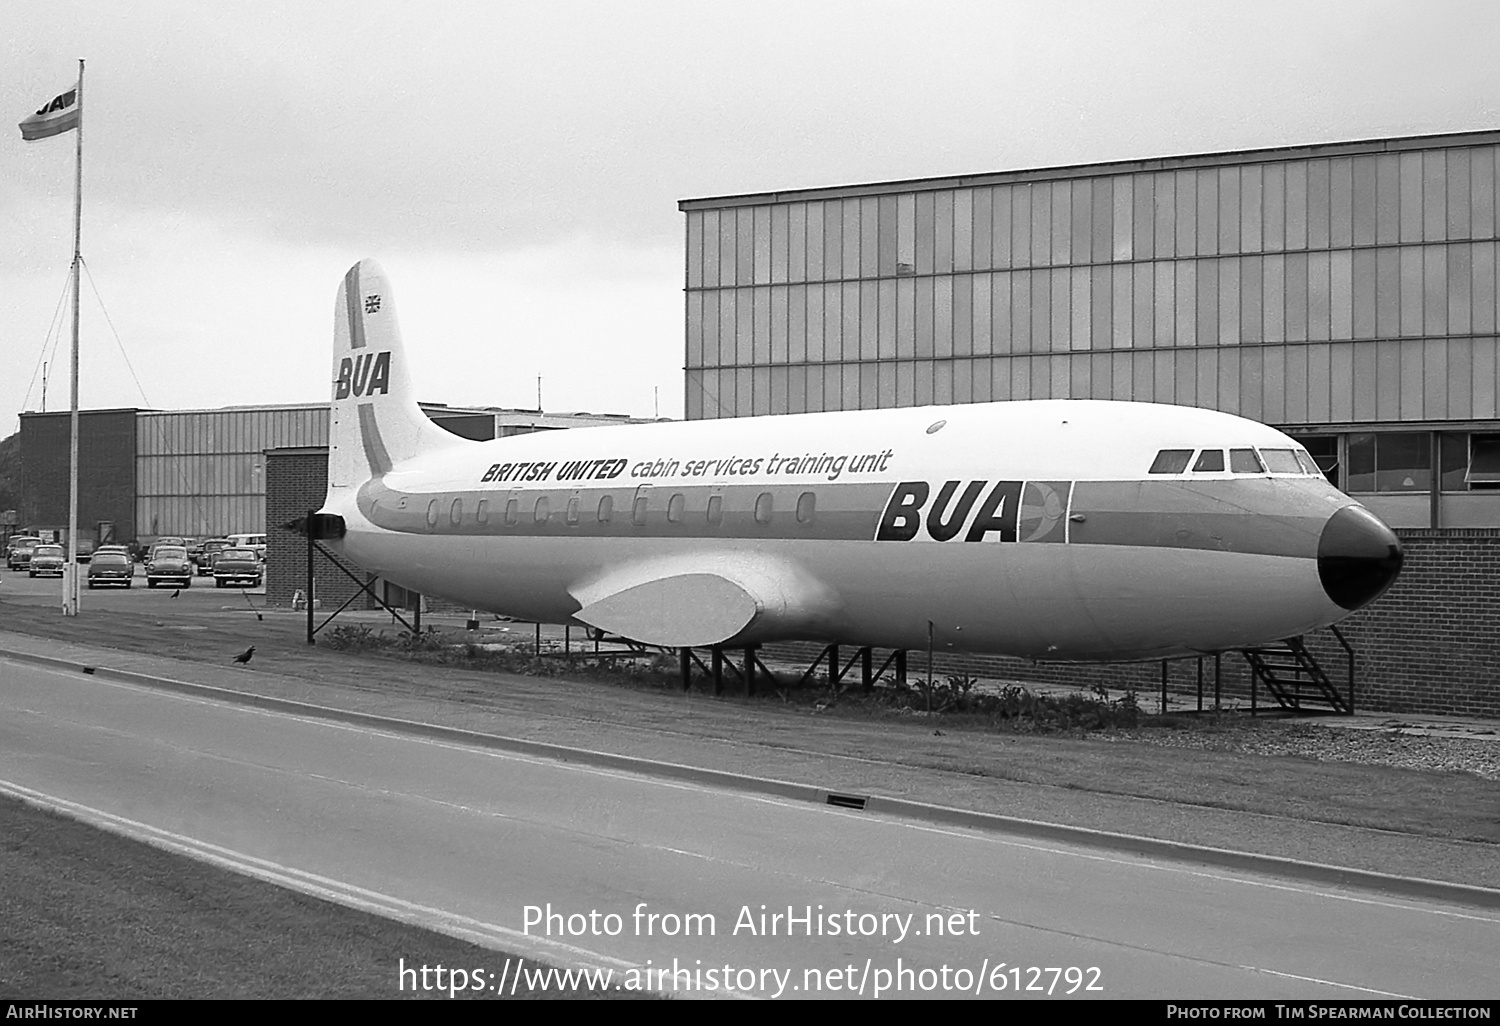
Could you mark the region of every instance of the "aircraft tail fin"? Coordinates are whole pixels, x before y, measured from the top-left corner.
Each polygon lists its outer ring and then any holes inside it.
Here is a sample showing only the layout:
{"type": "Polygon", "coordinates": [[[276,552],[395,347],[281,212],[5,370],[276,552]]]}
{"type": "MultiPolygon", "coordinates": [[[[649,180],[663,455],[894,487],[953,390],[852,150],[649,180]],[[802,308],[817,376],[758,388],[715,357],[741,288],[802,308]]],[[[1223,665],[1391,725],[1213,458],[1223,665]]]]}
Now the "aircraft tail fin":
{"type": "Polygon", "coordinates": [[[336,303],[332,393],[329,436],[329,496],[385,474],[396,464],[438,447],[466,444],[464,440],[435,425],[418,406],[410,379],[389,283],[380,265],[366,258],[350,268],[343,279],[336,303]]]}

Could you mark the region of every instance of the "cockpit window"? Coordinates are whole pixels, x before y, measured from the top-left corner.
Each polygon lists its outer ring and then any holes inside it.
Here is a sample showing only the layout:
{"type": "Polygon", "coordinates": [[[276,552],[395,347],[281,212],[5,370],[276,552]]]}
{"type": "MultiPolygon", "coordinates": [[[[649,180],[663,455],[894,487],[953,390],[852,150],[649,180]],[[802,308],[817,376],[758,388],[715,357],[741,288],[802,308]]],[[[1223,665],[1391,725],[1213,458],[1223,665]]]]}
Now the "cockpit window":
{"type": "Polygon", "coordinates": [[[1159,451],[1148,473],[1155,474],[1177,474],[1185,471],[1192,457],[1193,449],[1167,449],[1159,451]]]}
{"type": "Polygon", "coordinates": [[[1263,465],[1253,449],[1230,449],[1230,468],[1233,473],[1242,474],[1260,474],[1265,472],[1263,465]]]}
{"type": "Polygon", "coordinates": [[[1301,466],[1304,472],[1310,475],[1317,475],[1321,476],[1323,472],[1317,465],[1312,456],[1304,450],[1295,450],[1294,453],[1298,462],[1301,466]]]}
{"type": "Polygon", "coordinates": [[[1225,468],[1223,450],[1203,450],[1193,467],[1193,472],[1222,472],[1225,468]]]}
{"type": "Polygon", "coordinates": [[[1274,474],[1302,474],[1306,471],[1299,462],[1295,451],[1290,449],[1263,449],[1259,451],[1269,471],[1274,474]]]}

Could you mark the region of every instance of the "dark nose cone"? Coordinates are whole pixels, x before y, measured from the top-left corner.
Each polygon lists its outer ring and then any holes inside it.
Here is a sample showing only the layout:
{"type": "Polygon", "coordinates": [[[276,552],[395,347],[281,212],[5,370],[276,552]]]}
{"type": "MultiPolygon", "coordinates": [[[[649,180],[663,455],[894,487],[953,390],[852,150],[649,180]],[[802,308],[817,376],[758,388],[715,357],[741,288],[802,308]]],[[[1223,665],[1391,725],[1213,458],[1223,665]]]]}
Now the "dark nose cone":
{"type": "Polygon", "coordinates": [[[1373,601],[1393,583],[1402,567],[1404,558],[1400,542],[1391,530],[1373,514],[1361,506],[1346,506],[1335,513],[1326,524],[1320,536],[1317,563],[1321,582],[1328,596],[1341,607],[1353,611],[1373,601]]]}

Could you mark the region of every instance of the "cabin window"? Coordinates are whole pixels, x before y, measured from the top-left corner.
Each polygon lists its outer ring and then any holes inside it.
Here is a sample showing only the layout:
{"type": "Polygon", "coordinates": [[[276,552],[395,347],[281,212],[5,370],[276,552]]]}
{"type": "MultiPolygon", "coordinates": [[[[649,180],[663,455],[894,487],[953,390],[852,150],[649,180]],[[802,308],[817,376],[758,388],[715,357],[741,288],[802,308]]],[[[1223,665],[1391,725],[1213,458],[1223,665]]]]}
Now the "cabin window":
{"type": "Polygon", "coordinates": [[[461,498],[455,498],[450,507],[449,517],[451,525],[456,526],[461,525],[463,517],[463,504],[461,498]]]}
{"type": "Polygon", "coordinates": [[[685,496],[681,493],[676,493],[669,498],[667,509],[667,518],[670,523],[682,523],[685,511],[685,496]]]}
{"type": "Polygon", "coordinates": [[[545,524],[548,520],[550,516],[550,503],[548,497],[544,495],[537,498],[534,508],[534,522],[538,524],[545,524]]]}
{"type": "Polygon", "coordinates": [[[1264,468],[1254,450],[1246,448],[1244,449],[1230,449],[1230,468],[1233,473],[1242,474],[1260,474],[1265,472],[1264,468]]]}
{"type": "Polygon", "coordinates": [[[435,528],[438,521],[438,500],[434,499],[429,502],[426,514],[426,521],[429,528],[435,528]]]}
{"type": "Polygon", "coordinates": [[[476,509],[476,522],[482,525],[488,523],[489,513],[489,503],[487,499],[483,499],[478,502],[476,509]]]}
{"type": "Polygon", "coordinates": [[[608,523],[612,520],[614,504],[613,497],[607,494],[600,498],[597,509],[597,520],[601,523],[608,523]]]}
{"type": "Polygon", "coordinates": [[[770,524],[773,513],[773,495],[769,492],[762,492],[757,497],[754,507],[754,520],[760,524],[770,524]]]}
{"type": "Polygon", "coordinates": [[[802,524],[813,524],[816,513],[816,502],[815,493],[809,491],[803,493],[799,496],[796,508],[797,521],[802,524]]]}
{"type": "Polygon", "coordinates": [[[722,511],[723,501],[721,495],[716,494],[709,497],[707,505],[707,520],[710,525],[715,526],[719,526],[722,522],[722,511]]]}
{"type": "Polygon", "coordinates": [[[632,521],[637,525],[645,525],[647,520],[647,516],[649,505],[649,499],[647,495],[643,493],[637,495],[634,500],[632,508],[632,521]]]}
{"type": "Polygon", "coordinates": [[[1223,450],[1203,450],[1193,468],[1193,472],[1222,472],[1225,468],[1223,450]]]}
{"type": "Polygon", "coordinates": [[[517,525],[519,517],[519,501],[515,498],[511,498],[507,500],[504,515],[504,521],[507,526],[513,526],[517,525]]]}
{"type": "Polygon", "coordinates": [[[569,498],[566,508],[566,521],[569,526],[577,526],[580,521],[580,498],[576,495],[569,498]]]}
{"type": "Polygon", "coordinates": [[[1297,457],[1297,453],[1290,449],[1261,449],[1260,454],[1269,472],[1275,474],[1301,474],[1306,472],[1297,457]]]}
{"type": "Polygon", "coordinates": [[[1149,470],[1149,474],[1178,474],[1186,470],[1193,454],[1193,449],[1166,449],[1159,451],[1149,470]]]}

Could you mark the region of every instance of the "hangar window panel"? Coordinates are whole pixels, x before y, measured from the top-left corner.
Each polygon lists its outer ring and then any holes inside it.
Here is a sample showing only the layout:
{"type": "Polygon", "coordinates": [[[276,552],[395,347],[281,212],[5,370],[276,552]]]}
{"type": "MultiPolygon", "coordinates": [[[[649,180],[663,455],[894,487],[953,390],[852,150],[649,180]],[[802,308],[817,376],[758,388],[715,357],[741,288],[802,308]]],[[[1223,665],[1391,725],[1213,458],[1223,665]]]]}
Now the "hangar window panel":
{"type": "Polygon", "coordinates": [[[1153,234],[1154,254],[1157,258],[1169,258],[1177,255],[1176,242],[1176,176],[1170,172],[1153,175],[1154,189],[1154,230],[1153,234]]]}
{"type": "Polygon", "coordinates": [[[698,367],[704,364],[703,353],[704,338],[703,325],[703,293],[691,292],[686,297],[687,324],[686,329],[686,366],[691,367],[698,367]]]}
{"type": "Polygon", "coordinates": [[[931,405],[934,401],[934,364],[930,361],[921,361],[915,364],[914,397],[914,405],[931,405]]]}
{"type": "Polygon", "coordinates": [[[1197,273],[1198,267],[1196,261],[1184,261],[1176,263],[1175,315],[1176,335],[1170,344],[1181,346],[1197,345],[1196,329],[1197,325],[1196,301],[1197,297],[1197,273]]]}
{"type": "Polygon", "coordinates": [[[721,366],[731,365],[736,362],[738,299],[738,292],[734,290],[723,290],[718,293],[719,313],[718,340],[718,351],[716,363],[721,366]]]}
{"type": "Polygon", "coordinates": [[[859,200],[859,276],[873,278],[879,274],[880,252],[880,199],[876,197],[864,197],[859,200]]]}
{"type": "MultiPolygon", "coordinates": [[[[996,351],[994,337],[994,283],[996,276],[988,274],[977,274],[972,276],[971,283],[972,294],[971,301],[970,351],[977,355],[987,355],[996,351]]],[[[1009,297],[1007,292],[1006,299],[1007,309],[1002,311],[1008,322],[1008,303],[1009,297]]]]}
{"type": "Polygon", "coordinates": [[[1196,252],[1200,255],[1214,255],[1219,253],[1219,180],[1218,168],[1206,168],[1195,174],[1197,194],[1196,215],[1196,252]]]}
{"type": "Polygon", "coordinates": [[[1314,252],[1306,255],[1307,267],[1308,338],[1312,340],[1328,340],[1331,328],[1331,288],[1330,255],[1326,252],[1314,252]]]}
{"type": "Polygon", "coordinates": [[[788,380],[790,369],[785,365],[769,367],[769,413],[778,415],[792,412],[788,406],[788,380]]]}
{"type": "Polygon", "coordinates": [[[843,231],[845,210],[843,201],[829,200],[823,203],[823,272],[822,276],[825,281],[834,281],[840,279],[844,274],[843,231]]]}
{"type": "Polygon", "coordinates": [[[987,270],[993,268],[993,206],[995,190],[991,188],[977,188],[968,191],[971,208],[971,266],[977,270],[987,270]]]}
{"type": "MultiPolygon", "coordinates": [[[[1431,481],[1431,457],[1429,436],[1425,433],[1389,433],[1374,435],[1375,484],[1373,489],[1378,492],[1404,492],[1429,490],[1431,481]]],[[[1351,470],[1354,462],[1351,437],[1351,470]]]]}
{"type": "Polygon", "coordinates": [[[873,363],[862,363],[857,367],[858,383],[858,405],[854,408],[863,409],[877,409],[879,404],[877,366],[873,363]]]}
{"type": "Polygon", "coordinates": [[[703,211],[689,211],[687,215],[686,266],[686,283],[688,288],[696,288],[702,285],[703,263],[703,211]]]}
{"type": "Polygon", "coordinates": [[[862,224],[862,199],[849,198],[841,201],[841,220],[842,226],[840,242],[841,258],[841,277],[845,279],[856,279],[860,276],[863,242],[862,224]]]}
{"type": "Polygon", "coordinates": [[[1497,408],[1497,338],[1475,338],[1473,342],[1472,415],[1475,419],[1495,418],[1500,412],[1497,408]]]}
{"type": "Polygon", "coordinates": [[[1470,333],[1472,326],[1472,246],[1467,243],[1444,247],[1447,255],[1446,286],[1448,307],[1447,330],[1454,335],[1465,335],[1470,333]]]}
{"type": "Polygon", "coordinates": [[[449,520],[451,525],[456,526],[461,526],[463,519],[463,503],[461,498],[454,498],[451,504],[449,512],[449,520]]]}
{"type": "Polygon", "coordinates": [[[876,348],[877,356],[882,359],[894,357],[897,353],[896,334],[897,281],[891,280],[882,280],[875,284],[877,309],[875,314],[876,348]]]}
{"type": "Polygon", "coordinates": [[[756,523],[764,525],[771,523],[774,512],[774,503],[772,493],[768,492],[762,492],[757,496],[754,506],[754,518],[756,523]]]}
{"type": "Polygon", "coordinates": [[[1475,434],[1469,436],[1470,450],[1468,465],[1464,478],[1465,482],[1472,488],[1483,488],[1488,489],[1500,487],[1500,434],[1475,434]]]}
{"type": "Polygon", "coordinates": [[[1008,190],[1011,194],[1011,261],[1010,266],[1018,268],[1031,267],[1034,263],[1031,241],[1032,188],[1029,184],[1015,185],[1008,190]]]}
{"type": "Polygon", "coordinates": [[[961,189],[952,193],[953,203],[952,219],[953,223],[953,261],[952,266],[954,270],[968,270],[974,268],[974,189],[961,189]]]}
{"type": "Polygon", "coordinates": [[[1030,199],[1030,263],[1034,268],[1051,264],[1052,247],[1051,242],[1052,216],[1052,184],[1042,182],[1028,187],[1030,199]]]}
{"type": "Polygon", "coordinates": [[[1176,222],[1176,244],[1175,251],[1177,256],[1191,256],[1197,254],[1196,237],[1197,176],[1195,171],[1182,171],[1175,173],[1176,222]]]}
{"type": "Polygon", "coordinates": [[[896,406],[896,364],[889,362],[882,362],[874,365],[871,369],[875,376],[876,387],[875,408],[892,408],[896,406]]]}
{"type": "Polygon", "coordinates": [[[807,205],[802,203],[788,205],[788,280],[794,282],[803,282],[807,280],[807,205]]]}
{"type": "Polygon", "coordinates": [[[910,274],[915,272],[916,258],[916,198],[914,194],[907,193],[896,196],[897,210],[897,274],[910,274]]]}
{"type": "Polygon", "coordinates": [[[808,286],[796,285],[788,288],[786,294],[786,316],[787,358],[790,363],[802,363],[807,357],[807,298],[808,286]]]}
{"type": "Polygon", "coordinates": [[[1135,366],[1133,355],[1127,352],[1116,352],[1107,357],[1110,364],[1109,384],[1106,388],[1104,397],[1122,400],[1131,400],[1137,397],[1133,378],[1135,366]]]}
{"type": "Polygon", "coordinates": [[[684,403],[684,416],[686,420],[693,420],[704,419],[703,398],[701,380],[701,375],[690,372],[686,375],[686,391],[684,403]]]}
{"type": "Polygon", "coordinates": [[[1175,397],[1172,401],[1180,405],[1193,406],[1197,405],[1197,377],[1198,354],[1192,351],[1173,353],[1170,363],[1174,371],[1174,381],[1173,385],[1175,397]]]}
{"type": "MultiPolygon", "coordinates": [[[[1425,391],[1425,359],[1429,341],[1399,344],[1391,343],[1398,353],[1399,367],[1397,372],[1399,383],[1399,419],[1406,421],[1423,419],[1423,406],[1425,391]]],[[[1385,345],[1381,343],[1381,348],[1377,355],[1377,379],[1385,370],[1385,345]]],[[[1442,378],[1446,379],[1445,367],[1442,378]]]]}
{"type": "Polygon", "coordinates": [[[752,411],[753,415],[766,415],[773,412],[772,407],[770,384],[770,378],[771,367],[760,366],[755,368],[751,371],[752,411]]]}
{"type": "MultiPolygon", "coordinates": [[[[732,265],[733,242],[725,239],[725,222],[730,225],[729,233],[732,237],[732,217],[724,217],[720,210],[705,211],[704,221],[703,268],[703,282],[706,287],[715,287],[725,283],[726,279],[722,264],[727,255],[732,265]]],[[[729,280],[732,280],[732,269],[727,272],[729,280]]]]}
{"type": "Polygon", "coordinates": [[[1329,161],[1329,245],[1335,248],[1348,247],[1352,241],[1352,223],[1353,161],[1347,157],[1329,161]]]}
{"type": "Polygon", "coordinates": [[[1382,421],[1395,421],[1401,419],[1401,343],[1381,341],[1375,344],[1375,370],[1376,396],[1375,417],[1382,421]]]}
{"type": "Polygon", "coordinates": [[[1206,349],[1199,352],[1197,360],[1197,398],[1195,404],[1208,408],[1217,408],[1222,398],[1218,395],[1220,352],[1215,349],[1206,349]]]}
{"type": "Polygon", "coordinates": [[[1203,260],[1196,263],[1197,278],[1196,289],[1197,326],[1196,331],[1197,345],[1215,345],[1219,343],[1219,313],[1218,309],[1220,260],[1203,260]]]}
{"type": "Polygon", "coordinates": [[[1031,325],[1030,329],[1031,339],[1030,351],[1036,352],[1047,351],[1052,345],[1051,317],[1052,309],[1052,272],[1044,269],[1030,271],[1031,294],[1030,299],[1031,325]]]}
{"type": "Polygon", "coordinates": [[[1439,489],[1444,492],[1467,490],[1466,478],[1470,465],[1469,435],[1465,433],[1454,433],[1446,432],[1439,435],[1439,489]]]}
{"type": "Polygon", "coordinates": [[[1338,339],[1353,338],[1353,288],[1354,254],[1349,251],[1336,251],[1326,255],[1329,274],[1329,289],[1330,337],[1338,339]]]}
{"type": "Polygon", "coordinates": [[[1376,465],[1375,446],[1375,435],[1367,433],[1350,434],[1348,441],[1348,458],[1347,491],[1352,492],[1371,492],[1375,490],[1376,465]]]}
{"type": "Polygon", "coordinates": [[[899,357],[910,357],[915,355],[915,281],[910,279],[896,281],[896,352],[899,357]]]}
{"type": "Polygon", "coordinates": [[[939,357],[953,356],[954,350],[954,277],[946,276],[932,280],[933,334],[933,354],[939,357]]]}
{"type": "Polygon", "coordinates": [[[1375,251],[1376,271],[1376,324],[1375,335],[1382,337],[1395,337],[1400,331],[1401,295],[1402,270],[1401,265],[1401,250],[1383,248],[1375,251]]]}
{"type": "Polygon", "coordinates": [[[1239,258],[1228,258],[1217,261],[1218,281],[1217,309],[1218,317],[1217,336],[1221,345],[1238,344],[1240,340],[1240,323],[1242,292],[1239,258]]]}
{"type": "Polygon", "coordinates": [[[1470,150],[1471,177],[1470,238],[1491,238],[1495,233],[1495,210],[1496,188],[1494,149],[1490,147],[1481,147],[1470,150]]]}
{"type": "MultiPolygon", "coordinates": [[[[848,282],[841,287],[839,300],[841,317],[840,334],[842,342],[842,359],[855,359],[864,356],[861,323],[861,285],[857,282],[848,282]]],[[[873,356],[873,322],[872,324],[871,351],[869,355],[873,356]]]]}
{"type": "Polygon", "coordinates": [[[753,284],[763,284],[769,282],[771,277],[771,209],[766,206],[757,206],[752,209],[753,255],[753,284]]]}
{"type": "Polygon", "coordinates": [[[1259,253],[1263,247],[1263,168],[1259,164],[1240,168],[1240,250],[1249,253],[1259,253]]]}
{"type": "Polygon", "coordinates": [[[1051,303],[1051,312],[1049,326],[1049,350],[1054,351],[1065,351],[1071,348],[1072,320],[1071,316],[1072,278],[1073,272],[1066,268],[1059,268],[1050,272],[1049,292],[1051,303]]]}
{"type": "Polygon", "coordinates": [[[1013,217],[1012,212],[1014,187],[997,187],[990,191],[989,207],[990,217],[989,239],[990,243],[988,266],[992,268],[1007,268],[1012,266],[1013,217]]]}
{"type": "Polygon", "coordinates": [[[935,199],[933,192],[920,192],[915,196],[915,273],[920,274],[932,274],[934,269],[935,199]]]}
{"type": "Polygon", "coordinates": [[[1420,373],[1417,385],[1421,390],[1419,415],[1421,419],[1453,418],[1454,414],[1448,403],[1448,371],[1449,341],[1445,339],[1429,339],[1424,342],[1422,351],[1418,354],[1418,369],[1420,373]]]}
{"type": "Polygon", "coordinates": [[[1423,176],[1422,155],[1419,151],[1399,154],[1399,242],[1420,242],[1423,236],[1423,176]]]}
{"type": "Polygon", "coordinates": [[[1032,272],[1022,271],[1007,276],[1011,301],[1011,351],[1019,353],[1031,351],[1033,347],[1031,331],[1032,272]]]}
{"type": "Polygon", "coordinates": [[[951,323],[952,339],[952,351],[954,355],[965,356],[973,354],[974,286],[974,275],[960,275],[951,279],[952,301],[951,323]]]}
{"type": "MultiPolygon", "coordinates": [[[[1053,265],[1069,264],[1073,259],[1072,235],[1073,213],[1072,182],[1068,181],[1051,182],[1050,210],[1051,214],[1050,239],[1051,246],[1049,263],[1053,265]]],[[[1079,254],[1079,260],[1086,260],[1087,248],[1079,254]]]]}
{"type": "Polygon", "coordinates": [[[784,203],[770,207],[770,281],[780,284],[786,282],[788,277],[788,249],[789,209],[784,203]]]}
{"type": "Polygon", "coordinates": [[[1240,319],[1237,336],[1244,342],[1259,342],[1263,340],[1263,258],[1258,256],[1247,256],[1238,261],[1240,279],[1238,296],[1240,319]]]}
{"type": "MultiPolygon", "coordinates": [[[[1374,250],[1358,250],[1350,254],[1352,261],[1349,286],[1351,293],[1351,337],[1365,339],[1374,337],[1376,333],[1377,291],[1377,256],[1374,250]]],[[[1334,290],[1334,303],[1341,302],[1338,292],[1339,284],[1336,276],[1334,290]]]]}
{"type": "Polygon", "coordinates": [[[915,323],[916,327],[915,352],[918,357],[931,357],[934,352],[934,317],[935,313],[934,282],[933,278],[919,278],[915,284],[915,323]]]}
{"type": "Polygon", "coordinates": [[[805,367],[794,367],[789,369],[787,384],[787,409],[789,413],[796,413],[809,412],[807,401],[807,380],[809,369],[805,367]]]}
{"type": "Polygon", "coordinates": [[[1112,224],[1112,200],[1107,197],[1108,180],[1075,179],[1072,184],[1070,227],[1071,231],[1070,248],[1071,262],[1079,264],[1109,259],[1108,233],[1112,224]],[[1100,235],[1102,227],[1105,245],[1101,256],[1100,252],[1100,235]],[[1107,192],[1101,197],[1101,189],[1107,192]]]}
{"type": "Polygon", "coordinates": [[[1175,329],[1175,309],[1174,304],[1176,271],[1179,265],[1169,262],[1164,262],[1153,265],[1154,283],[1154,343],[1159,346],[1171,346],[1176,344],[1175,329]]]}
{"type": "Polygon", "coordinates": [[[831,365],[824,368],[823,381],[823,393],[821,409],[827,411],[837,411],[843,409],[843,385],[844,373],[847,368],[841,365],[831,365]]]}
{"type": "Polygon", "coordinates": [[[1100,258],[1118,261],[1127,261],[1133,258],[1133,212],[1134,206],[1132,182],[1130,176],[1119,176],[1109,180],[1108,187],[1112,200],[1111,227],[1111,244],[1107,256],[1100,258]]]}
{"type": "MultiPolygon", "coordinates": [[[[1130,266],[1122,265],[1109,268],[1110,278],[1109,290],[1111,307],[1109,315],[1110,331],[1107,340],[1098,344],[1115,348],[1130,348],[1133,344],[1133,315],[1132,270],[1130,266]]],[[[1100,323],[1096,316],[1096,326],[1100,323]]]]}
{"type": "Polygon", "coordinates": [[[1397,154],[1384,154],[1373,158],[1375,169],[1375,189],[1374,240],[1376,244],[1385,245],[1396,243],[1401,240],[1402,212],[1402,171],[1401,156],[1397,154]]]}
{"type": "Polygon", "coordinates": [[[1263,203],[1263,246],[1266,252],[1278,252],[1286,249],[1285,238],[1285,188],[1286,166],[1282,164],[1273,164],[1262,167],[1263,203]]]}
{"type": "Polygon", "coordinates": [[[1113,316],[1114,302],[1113,297],[1114,269],[1107,266],[1098,266],[1084,270],[1089,282],[1088,287],[1090,294],[1089,333],[1083,346],[1079,346],[1075,338],[1075,348],[1107,349],[1113,345],[1113,316]]]}
{"type": "MultiPolygon", "coordinates": [[[[1343,344],[1334,346],[1312,345],[1307,347],[1307,377],[1312,386],[1308,392],[1308,408],[1303,420],[1323,422],[1331,420],[1346,421],[1354,419],[1357,403],[1365,403],[1371,414],[1362,419],[1373,419],[1374,400],[1373,387],[1369,393],[1359,393],[1355,375],[1355,354],[1366,347],[1343,344]]],[[[1294,419],[1293,412],[1289,407],[1288,418],[1294,419]]],[[[1288,377],[1292,376],[1289,362],[1288,377]]]]}
{"type": "Polygon", "coordinates": [[[932,402],[941,405],[946,405],[954,402],[954,391],[953,382],[955,361],[949,360],[940,360],[931,365],[932,391],[932,402]]]}
{"type": "Polygon", "coordinates": [[[1217,169],[1218,221],[1217,251],[1222,254],[1237,253],[1241,250],[1241,226],[1240,169],[1236,167],[1225,167],[1217,169]]]}
{"type": "Polygon", "coordinates": [[[955,403],[969,403],[973,401],[973,369],[974,361],[963,359],[953,360],[952,367],[951,401],[955,403]]]}
{"type": "Polygon", "coordinates": [[[842,369],[842,387],[838,409],[853,410],[862,408],[862,387],[861,380],[864,372],[870,369],[868,365],[845,364],[842,369]]]}
{"type": "Polygon", "coordinates": [[[1067,357],[1060,355],[1039,359],[1033,363],[1033,393],[1039,397],[1061,399],[1074,398],[1071,389],[1072,376],[1067,357]],[[1038,386],[1044,387],[1045,391],[1037,392],[1038,386]]]}
{"type": "Polygon", "coordinates": [[[807,360],[815,362],[822,361],[825,357],[827,328],[825,322],[825,297],[827,293],[827,286],[819,284],[807,286],[806,297],[806,316],[807,334],[806,338],[807,360]]]}
{"type": "Polygon", "coordinates": [[[806,206],[806,277],[809,282],[822,281],[826,276],[825,271],[824,236],[825,204],[821,202],[809,202],[806,206]]]}
{"type": "MultiPolygon", "coordinates": [[[[1086,365],[1088,377],[1086,390],[1082,395],[1096,399],[1108,399],[1112,397],[1114,363],[1113,356],[1105,351],[1087,356],[1073,356],[1075,365],[1086,365]]],[[[1079,372],[1075,370],[1075,378],[1079,372]]]]}
{"type": "Polygon", "coordinates": [[[719,494],[714,494],[709,497],[706,512],[707,523],[712,526],[720,526],[722,522],[723,496],[719,494]]]}
{"type": "Polygon", "coordinates": [[[752,290],[751,357],[750,362],[761,365],[768,363],[771,357],[771,289],[767,287],[759,287],[752,290]]]}
{"type": "Polygon", "coordinates": [[[1246,448],[1230,449],[1230,469],[1232,473],[1241,474],[1258,474],[1265,473],[1266,469],[1262,464],[1254,449],[1246,448]]]}
{"type": "Polygon", "coordinates": [[[1308,249],[1324,249],[1328,247],[1330,236],[1330,166],[1327,160],[1318,160],[1307,163],[1307,203],[1308,249]]]}
{"type": "Polygon", "coordinates": [[[1366,246],[1375,244],[1378,211],[1377,198],[1377,158],[1373,156],[1358,156],[1351,161],[1351,241],[1354,246],[1366,246]]]}
{"type": "Polygon", "coordinates": [[[483,499],[478,502],[476,509],[476,522],[481,525],[487,524],[489,520],[489,500],[483,499]]]}
{"type": "Polygon", "coordinates": [[[895,365],[895,385],[896,405],[901,408],[916,405],[915,390],[915,364],[908,362],[902,362],[895,365]]]}
{"type": "Polygon", "coordinates": [[[753,378],[751,368],[743,367],[736,370],[732,375],[734,383],[735,395],[735,416],[741,417],[750,415],[754,412],[753,399],[753,378]]]}
{"type": "Polygon", "coordinates": [[[1154,187],[1159,176],[1141,174],[1131,176],[1132,200],[1132,254],[1135,259],[1148,260],[1155,256],[1155,228],[1156,206],[1154,187]]]}
{"type": "Polygon", "coordinates": [[[1285,193],[1285,248],[1289,251],[1306,249],[1308,242],[1308,165],[1304,162],[1293,162],[1285,165],[1286,180],[1285,193]]]}
{"type": "Polygon", "coordinates": [[[1448,285],[1448,246],[1429,246],[1422,249],[1424,268],[1423,291],[1424,333],[1428,335],[1442,335],[1448,333],[1448,308],[1450,300],[1448,285]]]}
{"type": "Polygon", "coordinates": [[[736,241],[735,284],[748,286],[755,282],[755,242],[754,207],[740,207],[735,210],[735,237],[736,241]]]}
{"type": "Polygon", "coordinates": [[[1067,330],[1068,348],[1072,350],[1088,350],[1091,344],[1093,307],[1091,302],[1092,280],[1092,269],[1084,267],[1069,270],[1070,311],[1071,317],[1067,330]]]}
{"type": "Polygon", "coordinates": [[[673,493],[668,501],[667,510],[667,519],[669,523],[678,524],[683,522],[685,515],[685,497],[683,493],[673,493]]]}
{"type": "Polygon", "coordinates": [[[755,289],[735,289],[735,343],[733,364],[747,364],[753,362],[753,348],[755,341],[755,289]]]}
{"type": "Polygon", "coordinates": [[[769,360],[774,364],[784,364],[788,358],[788,290],[784,285],[769,289],[769,308],[768,325],[770,336],[769,360]]]}
{"type": "Polygon", "coordinates": [[[1290,253],[1285,258],[1286,274],[1285,297],[1286,319],[1286,340],[1291,341],[1303,341],[1308,339],[1308,258],[1306,253],[1290,253]]]}
{"type": "Polygon", "coordinates": [[[1400,250],[1400,334],[1404,336],[1417,336],[1423,334],[1423,304],[1425,281],[1423,256],[1421,247],[1405,247],[1400,250]]]}
{"type": "Polygon", "coordinates": [[[933,244],[933,271],[940,274],[951,273],[954,268],[955,228],[955,196],[953,190],[941,190],[933,194],[934,225],[933,244]]]}
{"type": "Polygon", "coordinates": [[[1446,389],[1447,417],[1454,419],[1469,419],[1472,415],[1473,340],[1468,338],[1452,338],[1447,341],[1447,376],[1446,389]]]}
{"type": "MultiPolygon", "coordinates": [[[[1151,401],[1163,403],[1175,403],[1175,360],[1169,353],[1148,354],[1152,362],[1150,367],[1151,379],[1151,401]]],[[[1138,386],[1145,378],[1139,371],[1136,376],[1138,386]]]]}
{"type": "Polygon", "coordinates": [[[878,198],[877,221],[877,258],[876,273],[881,276],[892,276],[897,273],[898,253],[898,200],[896,196],[883,196],[878,198]]]}
{"type": "Polygon", "coordinates": [[[1223,472],[1225,468],[1224,454],[1222,450],[1203,450],[1193,465],[1193,472],[1223,472]]]}
{"type": "Polygon", "coordinates": [[[1497,289],[1496,246],[1492,241],[1473,244],[1471,255],[1472,286],[1471,293],[1472,311],[1471,330],[1476,333],[1494,332],[1496,325],[1496,303],[1497,289]]]}
{"type": "Polygon", "coordinates": [[[1137,263],[1130,268],[1132,279],[1132,345],[1147,347],[1153,344],[1155,328],[1154,308],[1155,266],[1149,263],[1137,263]]]}
{"type": "Polygon", "coordinates": [[[1447,232],[1447,174],[1448,152],[1443,150],[1422,152],[1423,236],[1428,241],[1444,240],[1447,232]]]}

